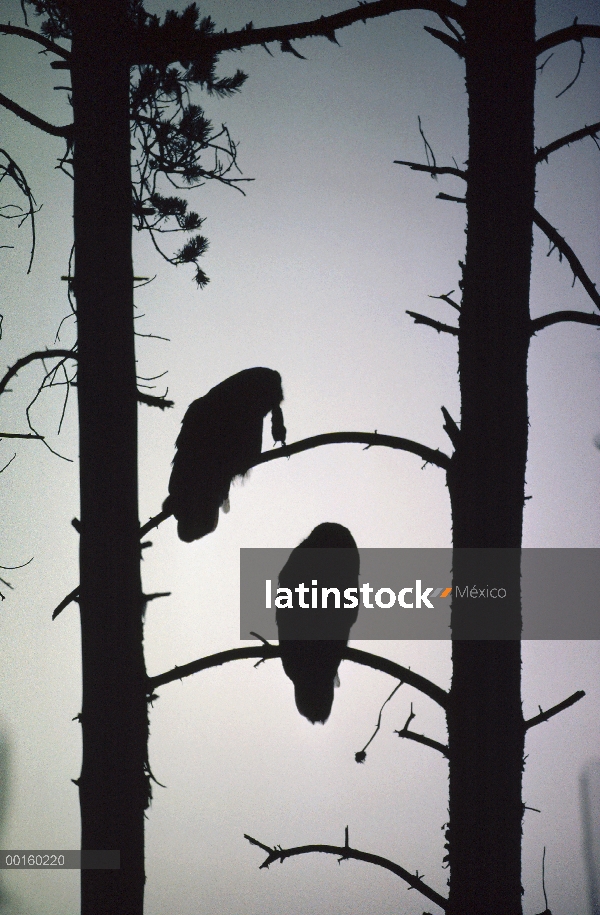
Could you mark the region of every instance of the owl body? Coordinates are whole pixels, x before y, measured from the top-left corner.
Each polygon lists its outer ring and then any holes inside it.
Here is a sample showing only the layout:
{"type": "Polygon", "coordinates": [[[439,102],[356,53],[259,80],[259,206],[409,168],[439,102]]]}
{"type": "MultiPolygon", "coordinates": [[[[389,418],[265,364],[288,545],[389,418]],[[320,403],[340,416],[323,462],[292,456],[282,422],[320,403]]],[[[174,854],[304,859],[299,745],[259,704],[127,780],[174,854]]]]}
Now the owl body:
{"type": "Polygon", "coordinates": [[[169,494],[162,508],[175,514],[180,539],[189,542],[199,539],[214,530],[218,523],[219,509],[227,500],[233,478],[245,475],[261,454],[263,421],[268,412],[272,412],[272,428],[274,440],[284,443],[286,431],[280,406],[283,396],[280,374],[270,369],[258,367],[245,370],[225,380],[190,405],[184,417],[181,430],[176,442],[176,450],[169,486],[169,494]]]}
{"type": "Polygon", "coordinates": [[[301,583],[311,589],[313,580],[318,581],[318,597],[322,588],[337,588],[340,593],[340,607],[302,609],[298,607],[277,610],[277,621],[282,662],[284,671],[294,684],[296,706],[301,714],[313,723],[325,723],[331,712],[338,669],[347,644],[351,628],[358,616],[358,608],[344,608],[343,593],[348,588],[356,588],[358,595],[359,554],[355,541],[348,529],[339,524],[325,523],[316,527],[306,539],[293,551],[279,576],[279,586],[293,591],[301,583]]]}

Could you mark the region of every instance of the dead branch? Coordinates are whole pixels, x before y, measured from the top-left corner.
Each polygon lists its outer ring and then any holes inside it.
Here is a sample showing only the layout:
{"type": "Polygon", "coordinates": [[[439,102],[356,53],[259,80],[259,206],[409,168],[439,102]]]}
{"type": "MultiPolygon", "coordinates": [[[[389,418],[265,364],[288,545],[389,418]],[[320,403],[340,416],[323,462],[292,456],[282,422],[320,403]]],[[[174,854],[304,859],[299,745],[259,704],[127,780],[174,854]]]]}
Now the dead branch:
{"type": "Polygon", "coordinates": [[[69,139],[73,137],[73,125],[56,126],[33,114],[0,92],[0,104],[19,117],[23,120],[49,134],[53,136],[69,139]]]}
{"type": "MultiPolygon", "coordinates": [[[[153,677],[148,678],[148,691],[152,690],[167,683],[179,680],[198,672],[233,661],[249,658],[256,658],[263,660],[280,657],[280,646],[264,642],[260,646],[232,649],[211,655],[153,677]]],[[[360,650],[347,647],[342,658],[385,673],[420,691],[438,703],[445,710],[448,704],[448,693],[428,679],[388,659],[360,650]]]]}
{"type": "Polygon", "coordinates": [[[531,334],[535,334],[539,330],[556,323],[568,321],[596,326],[600,326],[600,316],[577,311],[560,311],[545,315],[530,322],[530,328],[531,334]]]}
{"type": "Polygon", "coordinates": [[[45,438],[41,435],[36,433],[18,433],[0,432],[0,439],[4,438],[19,439],[27,439],[42,440],[45,438]]]}
{"type": "Polygon", "coordinates": [[[574,275],[574,279],[578,279],[596,306],[600,309],[600,294],[597,290],[595,285],[588,276],[581,263],[573,250],[562,236],[558,232],[538,211],[534,209],[534,214],[533,221],[546,235],[552,244],[557,250],[560,256],[564,256],[574,275]]]}
{"type": "Polygon", "coordinates": [[[442,754],[445,758],[449,759],[449,748],[445,745],[433,739],[409,730],[409,726],[411,722],[416,716],[413,710],[413,706],[411,702],[410,712],[406,722],[402,729],[394,731],[399,737],[412,740],[428,747],[436,750],[442,754]]]}
{"type": "Polygon", "coordinates": [[[445,423],[443,427],[455,448],[457,446],[460,436],[460,429],[455,421],[446,408],[442,405],[441,409],[445,423]]]}
{"type": "Polygon", "coordinates": [[[394,436],[376,433],[352,432],[338,432],[318,435],[263,453],[253,466],[259,465],[281,457],[289,457],[295,454],[323,445],[339,443],[354,443],[365,444],[369,446],[381,446],[410,452],[441,468],[447,470],[450,464],[450,457],[439,450],[435,450],[414,441],[394,436]]]}
{"type": "Polygon", "coordinates": [[[14,35],[34,41],[43,46],[46,50],[50,51],[60,57],[64,60],[69,61],[71,56],[70,52],[45,36],[26,28],[2,23],[0,26],[0,34],[14,35]]]}
{"type": "MultiPolygon", "coordinates": [[[[31,222],[31,234],[32,236],[30,258],[27,271],[28,275],[30,273],[35,253],[36,239],[35,215],[39,208],[36,211],[36,202],[25,175],[17,164],[5,150],[1,148],[0,153],[4,156],[7,161],[8,165],[2,165],[3,173],[0,178],[1,182],[5,176],[11,178],[28,201],[28,211],[23,211],[20,207],[18,213],[7,218],[19,218],[19,228],[25,219],[30,218],[31,222]]],[[[3,212],[2,216],[7,216],[3,212]]]]}
{"type": "Polygon", "coordinates": [[[549,155],[553,152],[563,147],[586,137],[596,137],[600,127],[600,121],[588,126],[587,125],[580,129],[562,137],[554,141],[546,146],[536,150],[535,159],[536,164],[543,161],[547,161],[549,155]]]}
{"type": "Polygon", "coordinates": [[[12,366],[0,381],[0,396],[4,393],[10,380],[25,366],[36,360],[42,360],[50,358],[72,358],[77,359],[77,353],[71,350],[61,349],[51,349],[43,351],[35,351],[20,359],[12,366]]]}
{"type": "Polygon", "coordinates": [[[250,843],[257,846],[267,853],[267,859],[260,865],[260,869],[267,868],[273,863],[277,861],[281,863],[287,858],[309,853],[322,853],[338,856],[338,863],[344,860],[353,859],[377,865],[394,873],[406,882],[410,887],[418,890],[427,898],[445,910],[447,905],[447,900],[426,884],[422,880],[418,873],[414,875],[404,868],[386,858],[350,847],[346,829],[346,844],[342,847],[327,845],[308,845],[294,848],[284,849],[278,846],[272,848],[246,834],[243,835],[250,843]]]}
{"type": "Polygon", "coordinates": [[[403,160],[394,160],[394,164],[399,164],[407,167],[413,170],[426,172],[434,176],[438,175],[449,174],[467,180],[468,176],[467,170],[462,170],[456,167],[431,165],[423,164],[415,162],[403,160]]]}
{"type": "Polygon", "coordinates": [[[408,310],[405,312],[414,319],[415,324],[423,324],[431,327],[439,333],[444,332],[454,335],[458,335],[459,331],[458,328],[439,322],[433,319],[415,312],[408,310]]]}
{"type": "Polygon", "coordinates": [[[425,25],[423,28],[434,37],[453,50],[460,58],[464,58],[465,54],[464,51],[463,42],[453,37],[442,31],[425,25]]]}
{"type": "Polygon", "coordinates": [[[163,410],[166,408],[170,408],[174,406],[174,401],[166,399],[166,397],[149,395],[137,390],[137,401],[146,405],[157,407],[163,410]]]}
{"type": "Polygon", "coordinates": [[[536,42],[536,52],[537,56],[544,53],[550,49],[564,43],[574,41],[579,43],[585,38],[600,38],[600,25],[588,24],[580,24],[576,22],[570,26],[548,34],[540,38],[536,42]]]}
{"type": "Polygon", "coordinates": [[[544,712],[539,706],[539,714],[524,722],[524,729],[526,730],[548,720],[555,715],[573,705],[585,696],[585,691],[579,690],[566,699],[544,712]]]}
{"type": "Polygon", "coordinates": [[[429,298],[441,300],[445,302],[450,305],[458,311],[461,312],[461,307],[449,297],[455,292],[452,289],[449,293],[436,296],[430,295],[429,298]]]}

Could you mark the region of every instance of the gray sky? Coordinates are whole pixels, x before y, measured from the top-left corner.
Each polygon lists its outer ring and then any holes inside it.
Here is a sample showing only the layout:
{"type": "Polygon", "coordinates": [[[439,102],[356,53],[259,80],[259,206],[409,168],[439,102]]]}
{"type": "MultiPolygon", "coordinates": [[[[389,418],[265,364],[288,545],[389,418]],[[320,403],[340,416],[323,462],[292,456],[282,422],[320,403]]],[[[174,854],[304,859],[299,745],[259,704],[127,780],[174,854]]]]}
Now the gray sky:
{"type": "MultiPolygon", "coordinates": [[[[200,99],[216,125],[225,121],[238,145],[247,196],[214,184],[190,195],[211,245],[202,263],[212,282],[198,293],[187,268],[174,269],[158,259],[147,238],[135,237],[135,272],[157,278],[137,293],[140,332],[167,336],[171,342],[139,338],[139,374],[170,373],[155,384],[177,402],[170,412],[140,408],[141,520],[157,513],[166,492],[175,439],[187,405],[221,380],[250,365],[267,365],[283,374],[288,441],[335,430],[379,430],[449,450],[439,406],[460,418],[455,340],[409,320],[406,308],[451,321],[450,308],[426,297],[457,289],[464,244],[464,207],[434,199],[438,191],[460,192],[456,179],[434,181],[393,164],[395,158],[424,161],[417,116],[440,163],[465,162],[467,146],[463,64],[421,28],[437,24],[434,15],[410,11],[339,32],[340,49],[322,39],[299,45],[307,60],[258,48],[221,57],[221,75],[242,67],[250,76],[240,95],[227,101],[200,99]]],[[[147,912],[297,913],[366,911],[420,913],[431,905],[392,876],[364,864],[307,856],[261,872],[262,853],[243,841],[244,831],[269,844],[342,843],[346,824],[354,846],[392,858],[446,893],[442,824],[447,820],[447,767],[441,756],[395,737],[414,702],[415,729],[444,740],[444,718],[428,700],[404,686],[385,709],[382,729],[363,767],[353,762],[394,683],[382,675],[344,662],[331,718],[325,727],[311,726],[295,711],[292,685],[276,660],[254,669],[250,660],[164,687],[151,713],[151,764],[159,781],[147,823],[147,912]]],[[[451,514],[442,472],[407,454],[340,444],[267,464],[231,492],[231,510],[212,536],[189,546],[178,541],[172,521],[153,532],[143,567],[145,591],[172,591],[172,597],[149,606],[146,627],[147,666],[151,675],[238,643],[238,548],[294,546],[323,520],[346,524],[361,547],[449,547],[451,514]]],[[[0,714],[11,752],[8,817],[2,847],[78,847],[78,824],[79,726],[71,720],[80,708],[79,621],[74,605],[52,624],[51,610],[77,583],[77,536],[69,521],[78,514],[77,468],[37,444],[2,441],[0,465],[18,455],[0,479],[4,523],[0,532],[0,562],[10,567],[35,557],[26,569],[2,574],[15,586],[0,607],[0,714]]],[[[542,911],[541,860],[546,845],[546,886],[553,915],[579,915],[586,908],[577,790],[579,769],[599,753],[600,659],[597,642],[524,643],[524,707],[526,718],[583,688],[587,699],[528,735],[524,798],[529,806],[524,823],[524,904],[527,915],[542,911]]],[[[532,341],[529,378],[531,426],[524,545],[537,547],[599,547],[599,454],[592,441],[600,431],[600,347],[590,327],[557,325],[532,341]]],[[[0,111],[2,143],[24,168],[39,204],[37,254],[28,277],[28,231],[1,224],[3,278],[0,311],[4,316],[0,361],[7,366],[31,350],[50,346],[68,309],[63,282],[71,239],[71,183],[53,168],[63,145],[0,111]]],[[[557,152],[539,169],[537,206],[573,246],[592,277],[598,279],[599,151],[587,140],[557,152]]],[[[581,78],[569,92],[555,99],[577,70],[578,46],[559,48],[538,79],[537,146],[598,119],[599,42],[588,41],[581,78]]],[[[51,88],[66,81],[25,41],[3,37],[1,91],[57,124],[70,120],[64,93],[51,88]]],[[[241,1],[201,4],[220,29],[298,21],[346,8],[342,0],[241,1]]],[[[584,292],[536,232],[532,292],[532,315],[561,308],[593,310],[584,292]]],[[[75,913],[78,902],[78,875],[25,872],[6,878],[33,913],[75,913]]],[[[449,643],[363,643],[448,687],[450,675],[449,643]]],[[[31,415],[54,449],[73,460],[77,455],[74,397],[58,437],[62,399],[54,392],[40,398],[31,415]]],[[[24,410],[41,378],[40,366],[24,369],[0,405],[0,429],[25,432],[24,410]]],[[[579,21],[599,21],[593,2],[540,2],[539,34],[579,21]]],[[[3,0],[3,18],[21,23],[19,2],[3,0]]],[[[75,330],[71,319],[62,326],[61,343],[71,346],[75,330]]]]}

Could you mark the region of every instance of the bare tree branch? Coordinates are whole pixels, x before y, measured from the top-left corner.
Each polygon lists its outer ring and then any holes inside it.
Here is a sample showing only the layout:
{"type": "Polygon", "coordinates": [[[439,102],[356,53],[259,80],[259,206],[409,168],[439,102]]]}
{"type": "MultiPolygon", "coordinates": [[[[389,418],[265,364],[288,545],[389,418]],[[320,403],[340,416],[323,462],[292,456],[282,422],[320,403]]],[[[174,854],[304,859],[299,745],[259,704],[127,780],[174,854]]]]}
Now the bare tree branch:
{"type": "Polygon", "coordinates": [[[563,701],[546,711],[542,711],[541,706],[539,714],[524,722],[524,729],[526,730],[548,720],[555,715],[573,705],[585,696],[585,691],[579,690],[563,701]]]}
{"type": "Polygon", "coordinates": [[[70,60],[71,55],[70,52],[42,34],[38,33],[27,28],[15,26],[8,24],[0,23],[0,34],[14,35],[34,41],[41,45],[47,50],[52,52],[66,61],[70,60]]]}
{"type": "Polygon", "coordinates": [[[463,43],[456,38],[440,30],[428,26],[424,26],[423,29],[429,33],[451,49],[461,58],[465,57],[463,43]]]}
{"type": "Polygon", "coordinates": [[[433,319],[415,312],[408,310],[405,312],[414,319],[415,324],[424,324],[433,328],[438,332],[445,332],[454,335],[458,335],[459,332],[458,328],[439,322],[433,319]]]}
{"type": "Polygon", "coordinates": [[[55,126],[33,114],[4,95],[0,92],[0,104],[25,121],[51,135],[68,139],[72,137],[73,133],[73,125],[55,126]]]}
{"type": "Polygon", "coordinates": [[[444,166],[436,166],[418,163],[410,161],[400,160],[394,160],[394,164],[398,164],[406,166],[413,170],[426,172],[432,175],[438,175],[449,174],[467,180],[468,176],[467,170],[462,170],[456,167],[444,166]]]}
{"type": "Polygon", "coordinates": [[[531,333],[534,334],[538,331],[546,327],[556,323],[568,321],[596,326],[600,326],[600,316],[577,311],[560,311],[545,315],[530,322],[531,333]]]}
{"type": "MultiPolygon", "coordinates": [[[[211,655],[153,677],[148,678],[148,689],[153,690],[162,685],[223,664],[241,659],[252,658],[263,660],[280,657],[280,646],[263,642],[260,646],[231,649],[211,655]]],[[[388,659],[358,649],[346,648],[342,658],[383,672],[420,691],[446,709],[448,704],[448,693],[428,679],[388,659]]]]}
{"type": "MultiPolygon", "coordinates": [[[[533,222],[547,235],[553,246],[558,250],[560,257],[564,256],[572,270],[575,278],[578,279],[596,306],[600,309],[600,294],[586,272],[573,250],[559,232],[534,208],[533,222]]],[[[404,165],[414,170],[427,172],[433,175],[442,174],[452,174],[468,181],[468,172],[457,168],[433,166],[401,160],[394,160],[396,164],[404,165]]],[[[564,142],[558,141],[561,145],[570,142],[569,138],[563,138],[564,142]]],[[[459,198],[450,198],[447,194],[444,199],[453,199],[459,202],[463,201],[459,198]]],[[[600,124],[591,126],[600,130],[600,124]]],[[[587,135],[593,135],[586,127],[587,135]]],[[[429,323],[427,320],[420,323],[429,323]]]]}
{"type": "Polygon", "coordinates": [[[600,25],[575,23],[570,26],[545,35],[536,41],[536,54],[539,55],[558,45],[572,41],[579,42],[585,38],[600,38],[600,25]]]}
{"type": "Polygon", "coordinates": [[[449,747],[433,739],[409,730],[409,725],[416,716],[413,710],[413,706],[411,702],[410,712],[406,722],[402,729],[394,732],[401,738],[409,739],[436,750],[442,754],[445,758],[449,759],[449,747]]]}
{"type": "Polygon", "coordinates": [[[42,435],[35,433],[16,433],[0,432],[0,439],[4,438],[19,439],[28,439],[43,440],[44,437],[42,435]]]}
{"type": "Polygon", "coordinates": [[[596,306],[600,309],[600,294],[597,290],[595,285],[588,276],[581,263],[573,250],[566,241],[550,223],[536,210],[534,210],[533,222],[546,234],[552,244],[558,251],[560,255],[564,256],[574,274],[574,278],[578,279],[596,306]]]}
{"type": "Polygon", "coordinates": [[[317,853],[329,854],[338,856],[338,863],[344,860],[352,859],[374,864],[390,871],[408,883],[409,887],[419,890],[424,896],[446,910],[447,900],[426,884],[422,880],[418,874],[414,875],[401,866],[383,857],[351,848],[347,842],[347,830],[346,832],[346,844],[342,847],[327,845],[309,845],[288,849],[284,849],[278,846],[271,848],[246,834],[243,835],[250,843],[259,847],[269,855],[260,866],[261,869],[266,868],[278,860],[281,864],[287,858],[304,854],[317,853]]]}
{"type": "Polygon", "coordinates": [[[426,10],[460,23],[464,15],[464,9],[452,0],[423,0],[416,2],[409,0],[375,0],[375,2],[364,2],[353,8],[328,16],[306,22],[256,29],[250,24],[239,31],[214,33],[210,35],[192,34],[171,39],[161,27],[140,32],[135,36],[131,59],[136,63],[172,63],[184,59],[192,60],[201,58],[206,54],[218,54],[225,51],[234,51],[254,45],[264,45],[276,41],[284,43],[282,50],[291,50],[287,46],[290,41],[313,37],[324,37],[335,42],[335,32],[357,22],[389,15],[394,12],[416,9],[426,10]]]}
{"type": "Polygon", "coordinates": [[[35,351],[20,359],[12,366],[0,381],[0,396],[4,393],[9,382],[23,367],[36,360],[44,360],[50,358],[72,358],[77,359],[77,353],[71,350],[61,349],[51,349],[43,351],[35,351]]]}
{"type": "Polygon", "coordinates": [[[144,404],[157,407],[163,410],[166,408],[170,408],[174,406],[174,401],[166,399],[165,397],[149,395],[139,391],[138,388],[137,397],[137,401],[144,404]]]}
{"type": "Polygon", "coordinates": [[[600,122],[595,123],[584,127],[552,142],[546,146],[541,148],[536,151],[535,158],[536,163],[543,161],[547,161],[549,154],[563,147],[586,137],[596,137],[600,127],[600,122]]]}
{"type": "Polygon", "coordinates": [[[410,452],[422,458],[427,462],[447,470],[450,465],[450,457],[441,451],[432,449],[414,441],[394,436],[376,433],[350,432],[338,432],[318,435],[263,453],[253,466],[259,465],[281,457],[288,457],[301,452],[324,445],[339,443],[362,443],[369,447],[376,446],[381,446],[410,452]]]}
{"type": "Polygon", "coordinates": [[[79,586],[75,588],[67,595],[66,595],[53,612],[52,617],[52,621],[72,602],[77,602],[79,594],[79,586]]]}
{"type": "MultiPolygon", "coordinates": [[[[27,180],[23,172],[6,150],[1,149],[0,154],[4,156],[7,161],[7,165],[2,164],[3,173],[0,177],[0,182],[6,177],[11,178],[15,183],[27,200],[29,207],[27,211],[23,211],[19,206],[17,214],[8,216],[7,218],[19,218],[19,227],[25,219],[30,218],[31,222],[31,234],[32,236],[30,258],[27,271],[28,275],[30,273],[35,253],[36,239],[35,219],[36,209],[36,202],[27,180]]],[[[1,214],[6,218],[6,213],[1,214]]]]}

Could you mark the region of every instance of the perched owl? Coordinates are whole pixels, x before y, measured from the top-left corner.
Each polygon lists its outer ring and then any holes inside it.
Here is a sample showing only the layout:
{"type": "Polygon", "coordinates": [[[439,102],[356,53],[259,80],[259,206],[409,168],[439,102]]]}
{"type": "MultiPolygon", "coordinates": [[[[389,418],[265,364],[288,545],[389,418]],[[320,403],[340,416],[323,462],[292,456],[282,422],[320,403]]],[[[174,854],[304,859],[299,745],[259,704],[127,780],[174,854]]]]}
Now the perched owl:
{"type": "Polygon", "coordinates": [[[272,432],[274,440],[285,444],[286,431],[280,405],[283,399],[281,378],[278,372],[267,368],[255,367],[239,372],[214,387],[205,395],[192,403],[185,414],[176,444],[176,452],[169,484],[169,494],[162,509],[172,513],[178,521],[178,535],[184,542],[192,542],[215,530],[221,505],[227,510],[230,486],[234,478],[245,475],[261,454],[263,421],[268,412],[272,412],[272,432]]]}
{"type": "Polygon", "coordinates": [[[358,602],[359,552],[350,531],[340,524],[324,523],[317,526],[311,533],[292,553],[279,575],[279,589],[290,589],[294,599],[294,607],[277,608],[277,621],[282,662],[284,671],[294,684],[296,704],[299,712],[311,722],[325,723],[331,713],[338,668],[348,641],[350,630],[358,615],[358,602]],[[340,598],[338,608],[335,593],[328,595],[326,609],[322,608],[323,588],[338,590],[340,598]],[[307,588],[302,598],[309,608],[300,608],[297,589],[302,583],[307,588]],[[344,607],[351,602],[343,593],[348,589],[355,589],[356,601],[354,606],[344,607]],[[313,595],[313,582],[318,582],[313,595]]]}

